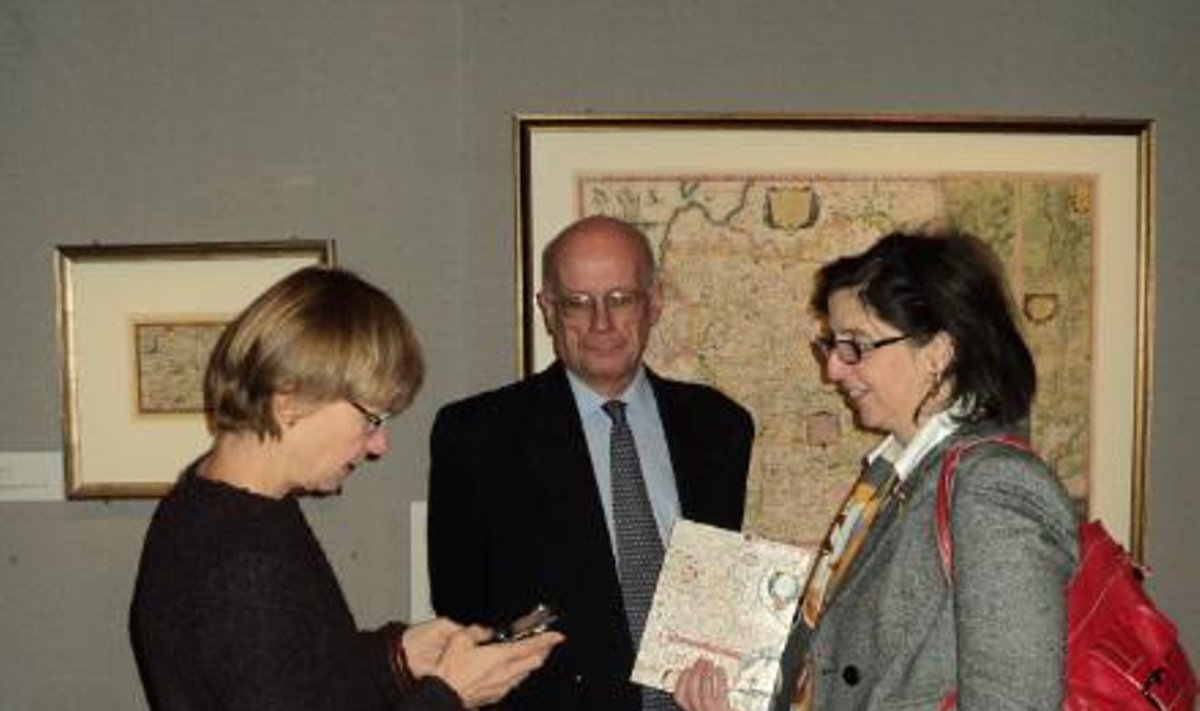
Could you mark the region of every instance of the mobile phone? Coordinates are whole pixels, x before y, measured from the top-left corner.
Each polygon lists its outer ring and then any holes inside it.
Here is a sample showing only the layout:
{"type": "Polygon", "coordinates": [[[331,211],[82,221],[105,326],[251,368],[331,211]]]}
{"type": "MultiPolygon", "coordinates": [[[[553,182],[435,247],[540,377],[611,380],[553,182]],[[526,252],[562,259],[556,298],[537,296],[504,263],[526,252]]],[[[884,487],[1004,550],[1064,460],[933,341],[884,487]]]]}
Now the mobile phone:
{"type": "Polygon", "coordinates": [[[557,611],[547,604],[539,603],[533,610],[506,625],[498,627],[487,643],[512,642],[521,640],[549,630],[560,619],[557,611]]]}

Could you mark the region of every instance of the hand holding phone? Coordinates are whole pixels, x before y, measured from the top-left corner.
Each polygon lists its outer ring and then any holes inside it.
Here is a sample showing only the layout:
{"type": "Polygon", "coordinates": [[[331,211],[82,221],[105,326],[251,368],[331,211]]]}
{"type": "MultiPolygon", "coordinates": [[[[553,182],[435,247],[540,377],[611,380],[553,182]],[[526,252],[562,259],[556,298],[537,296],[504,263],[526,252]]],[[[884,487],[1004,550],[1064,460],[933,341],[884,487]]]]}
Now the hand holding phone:
{"type": "Polygon", "coordinates": [[[498,627],[487,643],[512,642],[521,640],[549,630],[560,619],[557,611],[543,603],[539,603],[532,611],[514,620],[507,625],[498,627]]]}
{"type": "Polygon", "coordinates": [[[491,634],[479,625],[458,626],[438,660],[432,675],[439,677],[456,692],[466,708],[476,709],[498,701],[544,663],[555,647],[566,639],[563,635],[547,628],[557,616],[548,608],[544,609],[540,607],[491,634]]]}

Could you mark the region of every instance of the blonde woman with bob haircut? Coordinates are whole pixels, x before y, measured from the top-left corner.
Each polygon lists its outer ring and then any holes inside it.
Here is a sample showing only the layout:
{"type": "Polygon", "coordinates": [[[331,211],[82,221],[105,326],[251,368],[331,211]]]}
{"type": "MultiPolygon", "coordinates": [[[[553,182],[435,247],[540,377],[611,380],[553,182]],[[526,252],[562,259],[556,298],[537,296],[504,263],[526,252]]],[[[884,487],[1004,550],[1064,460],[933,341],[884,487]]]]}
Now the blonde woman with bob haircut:
{"type": "Polygon", "coordinates": [[[404,314],[385,293],[343,268],[309,267],[292,274],[265,291],[226,328],[211,355],[204,382],[206,414],[214,437],[211,449],[189,466],[156,510],[145,539],[131,610],[130,633],[147,697],[155,710],[378,711],[397,709],[458,710],[495,702],[542,664],[562,636],[550,631],[520,642],[485,645],[489,631],[440,619],[412,626],[394,622],[376,631],[359,631],[336,578],[297,501],[297,494],[336,492],[364,459],[382,457],[389,449],[388,421],[407,407],[422,382],[423,366],[419,344],[404,314]]]}

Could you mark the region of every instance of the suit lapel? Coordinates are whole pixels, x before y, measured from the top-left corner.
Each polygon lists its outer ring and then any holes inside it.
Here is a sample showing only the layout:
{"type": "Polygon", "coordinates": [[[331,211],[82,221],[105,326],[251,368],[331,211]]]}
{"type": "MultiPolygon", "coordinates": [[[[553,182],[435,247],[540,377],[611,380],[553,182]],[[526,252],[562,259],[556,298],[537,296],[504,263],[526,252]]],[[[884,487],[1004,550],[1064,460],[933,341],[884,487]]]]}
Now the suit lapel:
{"type": "Polygon", "coordinates": [[[672,386],[647,368],[646,373],[653,390],[668,449],[682,516],[691,519],[696,518],[696,502],[697,488],[695,479],[696,473],[702,471],[703,445],[694,438],[691,425],[692,419],[687,407],[685,392],[672,386]]]}
{"type": "Polygon", "coordinates": [[[547,558],[555,567],[556,587],[564,591],[569,607],[568,636],[572,628],[579,632],[584,655],[599,655],[605,667],[619,677],[627,675],[633,659],[633,643],[627,631],[615,559],[582,425],[563,367],[557,363],[537,376],[538,383],[530,409],[530,426],[523,429],[521,448],[528,461],[533,485],[539,487],[547,502],[546,547],[552,554],[547,558]],[[626,630],[625,634],[612,634],[614,629],[626,630]]]}
{"type": "MultiPolygon", "coordinates": [[[[950,444],[959,435],[951,435],[936,445],[926,453],[904,481],[899,484],[891,502],[879,514],[874,524],[874,529],[846,574],[840,589],[845,590],[850,588],[870,569],[873,559],[885,549],[894,536],[893,528],[899,524],[899,520],[907,508],[924,507],[925,491],[928,487],[924,483],[928,477],[935,476],[943,455],[950,444]]],[[[838,590],[832,598],[836,599],[838,590]]]]}
{"type": "Polygon", "coordinates": [[[550,503],[548,514],[554,521],[553,530],[563,532],[568,540],[562,543],[578,552],[580,559],[596,561],[603,559],[613,561],[604,515],[581,422],[562,366],[557,363],[537,376],[538,384],[530,412],[531,426],[522,430],[526,439],[520,446],[529,463],[534,485],[546,492],[546,500],[550,503]]]}
{"type": "MultiPolygon", "coordinates": [[[[886,495],[881,504],[862,540],[861,547],[851,559],[841,579],[832,590],[825,605],[826,609],[836,603],[841,594],[854,587],[856,583],[870,567],[873,559],[885,547],[885,542],[889,540],[892,529],[896,524],[903,509],[903,503],[909,489],[904,482],[897,482],[896,487],[890,495],[886,495]]],[[[881,470],[871,472],[869,478],[877,487],[884,487],[893,470],[889,463],[880,463],[881,470]]]]}

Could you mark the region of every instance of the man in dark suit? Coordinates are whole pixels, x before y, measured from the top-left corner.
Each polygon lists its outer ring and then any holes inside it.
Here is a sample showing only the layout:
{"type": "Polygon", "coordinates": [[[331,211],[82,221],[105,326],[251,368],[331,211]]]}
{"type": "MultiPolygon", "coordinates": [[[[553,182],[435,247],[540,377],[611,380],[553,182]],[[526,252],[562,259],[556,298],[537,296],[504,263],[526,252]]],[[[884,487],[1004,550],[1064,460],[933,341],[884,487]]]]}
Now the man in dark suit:
{"type": "MultiPolygon", "coordinates": [[[[462,621],[494,625],[517,617],[543,601],[561,612],[560,628],[568,638],[545,665],[504,701],[503,708],[524,711],[640,711],[643,689],[628,680],[636,649],[622,596],[622,576],[632,577],[620,560],[611,486],[621,457],[608,444],[614,425],[604,403],[621,400],[636,444],[636,457],[659,537],[664,543],[678,517],[736,530],[741,526],[753,425],[746,410],[710,387],[662,379],[641,364],[650,331],[661,313],[663,292],[655,279],[653,252],[645,236],[626,222],[591,216],[569,226],[548,244],[542,256],[542,288],[537,300],[558,360],[523,381],[446,406],[438,413],[432,433],[428,531],[432,603],[438,613],[462,621]]],[[[648,707],[668,708],[670,698],[647,698],[648,707]]]]}

